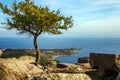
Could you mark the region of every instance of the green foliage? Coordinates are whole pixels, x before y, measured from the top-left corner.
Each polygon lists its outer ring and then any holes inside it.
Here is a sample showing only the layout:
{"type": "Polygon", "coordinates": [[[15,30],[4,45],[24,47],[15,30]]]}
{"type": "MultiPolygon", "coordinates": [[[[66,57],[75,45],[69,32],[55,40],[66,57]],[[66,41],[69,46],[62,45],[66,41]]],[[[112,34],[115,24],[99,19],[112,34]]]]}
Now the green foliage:
{"type": "Polygon", "coordinates": [[[40,65],[45,66],[47,65],[48,61],[46,56],[44,55],[42,55],[40,59],[40,65]]]}
{"type": "Polygon", "coordinates": [[[19,50],[21,49],[17,50],[13,49],[14,50],[10,49],[7,49],[7,50],[3,52],[3,53],[0,57],[3,58],[19,58],[23,56],[35,56],[35,54],[28,52],[26,52],[28,51],[23,49],[19,50]]]}
{"type": "Polygon", "coordinates": [[[20,34],[27,33],[34,36],[36,35],[37,36],[42,33],[59,34],[63,33],[60,31],[63,30],[67,30],[67,29],[72,27],[73,23],[71,15],[70,17],[63,17],[65,16],[61,15],[60,10],[54,11],[55,10],[51,11],[46,5],[46,7],[42,7],[42,6],[39,7],[32,2],[30,1],[32,0],[26,0],[18,3],[13,3],[13,7],[12,9],[7,7],[8,6],[4,6],[1,2],[0,5],[0,7],[4,13],[10,16],[5,23],[9,26],[8,29],[16,29],[18,30],[20,34]]]}
{"type": "Polygon", "coordinates": [[[0,70],[0,76],[4,71],[1,67],[0,70]]]}

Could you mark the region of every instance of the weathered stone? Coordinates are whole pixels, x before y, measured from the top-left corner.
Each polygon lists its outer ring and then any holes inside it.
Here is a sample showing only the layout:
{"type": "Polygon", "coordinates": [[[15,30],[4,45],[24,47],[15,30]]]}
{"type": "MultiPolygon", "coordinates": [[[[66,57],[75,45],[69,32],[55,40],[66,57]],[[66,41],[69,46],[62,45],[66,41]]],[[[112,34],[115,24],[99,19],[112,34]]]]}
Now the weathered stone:
{"type": "Polygon", "coordinates": [[[56,68],[57,66],[57,62],[55,61],[50,61],[47,63],[47,67],[48,66],[52,68],[56,68]]]}
{"type": "Polygon", "coordinates": [[[2,51],[1,49],[0,51],[0,56],[1,56],[3,52],[2,51]]]}
{"type": "Polygon", "coordinates": [[[18,59],[14,58],[2,59],[0,57],[0,70],[6,74],[0,73],[0,77],[3,77],[3,79],[1,80],[25,80],[25,78],[28,78],[26,77],[37,75],[42,73],[44,71],[42,69],[38,67],[31,63],[34,61],[34,58],[32,59],[33,58],[29,59],[29,55],[27,58],[26,56],[24,60],[24,58],[18,59]],[[4,75],[6,75],[5,79],[4,79],[4,75]]]}
{"type": "Polygon", "coordinates": [[[30,80],[92,80],[87,74],[81,73],[69,74],[71,73],[51,73],[49,74],[44,74],[38,77],[34,77],[33,79],[30,80]]]}
{"type": "Polygon", "coordinates": [[[14,75],[9,71],[11,70],[7,68],[2,64],[0,62],[0,80],[17,80],[15,76],[16,75],[14,75]]]}
{"type": "Polygon", "coordinates": [[[88,63],[89,61],[89,57],[80,57],[82,58],[78,58],[78,63],[88,63]]]}
{"type": "Polygon", "coordinates": [[[64,69],[65,71],[63,72],[74,73],[79,72],[83,72],[84,71],[82,67],[81,69],[81,66],[73,65],[75,66],[69,66],[64,69]]]}
{"type": "Polygon", "coordinates": [[[91,53],[90,56],[90,64],[92,67],[93,68],[97,68],[99,73],[99,75],[104,75],[102,74],[108,73],[115,72],[115,73],[120,71],[120,55],[116,54],[109,54],[95,53],[91,53]]]}

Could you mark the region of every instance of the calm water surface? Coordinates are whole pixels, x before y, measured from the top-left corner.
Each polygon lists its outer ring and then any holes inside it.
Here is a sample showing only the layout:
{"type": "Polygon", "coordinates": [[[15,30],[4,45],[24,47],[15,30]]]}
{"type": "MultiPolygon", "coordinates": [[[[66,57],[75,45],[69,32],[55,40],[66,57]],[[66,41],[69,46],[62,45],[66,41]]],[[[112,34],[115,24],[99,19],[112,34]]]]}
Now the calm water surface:
{"type": "MultiPolygon", "coordinates": [[[[120,54],[120,38],[98,38],[94,37],[80,38],[81,37],[75,38],[71,38],[65,37],[67,38],[53,37],[42,37],[38,39],[38,43],[40,48],[70,48],[79,47],[83,49],[81,50],[77,50],[78,54],[70,56],[59,57],[55,59],[62,62],[72,63],[76,63],[78,58],[81,57],[85,56],[89,56],[89,53],[93,52],[108,53],[112,53],[116,54],[114,53],[120,54]]],[[[0,38],[0,48],[34,48],[33,43],[33,39],[31,38],[0,38]]]]}

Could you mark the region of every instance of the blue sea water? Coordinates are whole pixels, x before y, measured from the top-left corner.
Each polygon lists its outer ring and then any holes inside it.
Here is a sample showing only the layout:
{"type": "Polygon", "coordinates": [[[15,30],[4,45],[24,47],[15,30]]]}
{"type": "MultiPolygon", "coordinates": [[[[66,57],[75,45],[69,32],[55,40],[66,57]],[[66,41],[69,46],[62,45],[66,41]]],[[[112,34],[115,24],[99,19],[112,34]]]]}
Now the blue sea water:
{"type": "MultiPolygon", "coordinates": [[[[78,58],[80,57],[89,56],[90,53],[93,52],[106,53],[115,54],[117,54],[115,53],[120,54],[120,38],[108,38],[102,37],[104,38],[96,37],[75,37],[77,38],[67,37],[62,38],[60,37],[42,37],[38,39],[38,43],[40,48],[75,48],[73,47],[77,48],[78,47],[83,49],[81,50],[77,50],[78,54],[77,54],[70,56],[65,56],[56,58],[56,60],[63,62],[70,63],[76,63],[78,58]]],[[[22,48],[20,49],[27,48],[34,48],[33,41],[33,39],[31,38],[0,38],[0,48],[22,48]]]]}

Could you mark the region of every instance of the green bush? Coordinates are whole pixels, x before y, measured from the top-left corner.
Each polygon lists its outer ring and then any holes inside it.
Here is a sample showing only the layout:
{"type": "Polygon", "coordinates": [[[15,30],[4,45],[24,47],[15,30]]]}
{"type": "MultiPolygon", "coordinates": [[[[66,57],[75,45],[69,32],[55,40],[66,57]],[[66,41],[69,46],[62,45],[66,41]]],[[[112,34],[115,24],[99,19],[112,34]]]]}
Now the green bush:
{"type": "Polygon", "coordinates": [[[40,59],[40,65],[45,66],[47,65],[48,61],[46,56],[44,55],[42,55],[40,59]]]}
{"type": "Polygon", "coordinates": [[[0,57],[3,58],[20,58],[22,56],[35,56],[35,54],[28,52],[25,50],[20,50],[12,49],[14,50],[11,49],[9,50],[4,51],[2,55],[0,57]]]}

